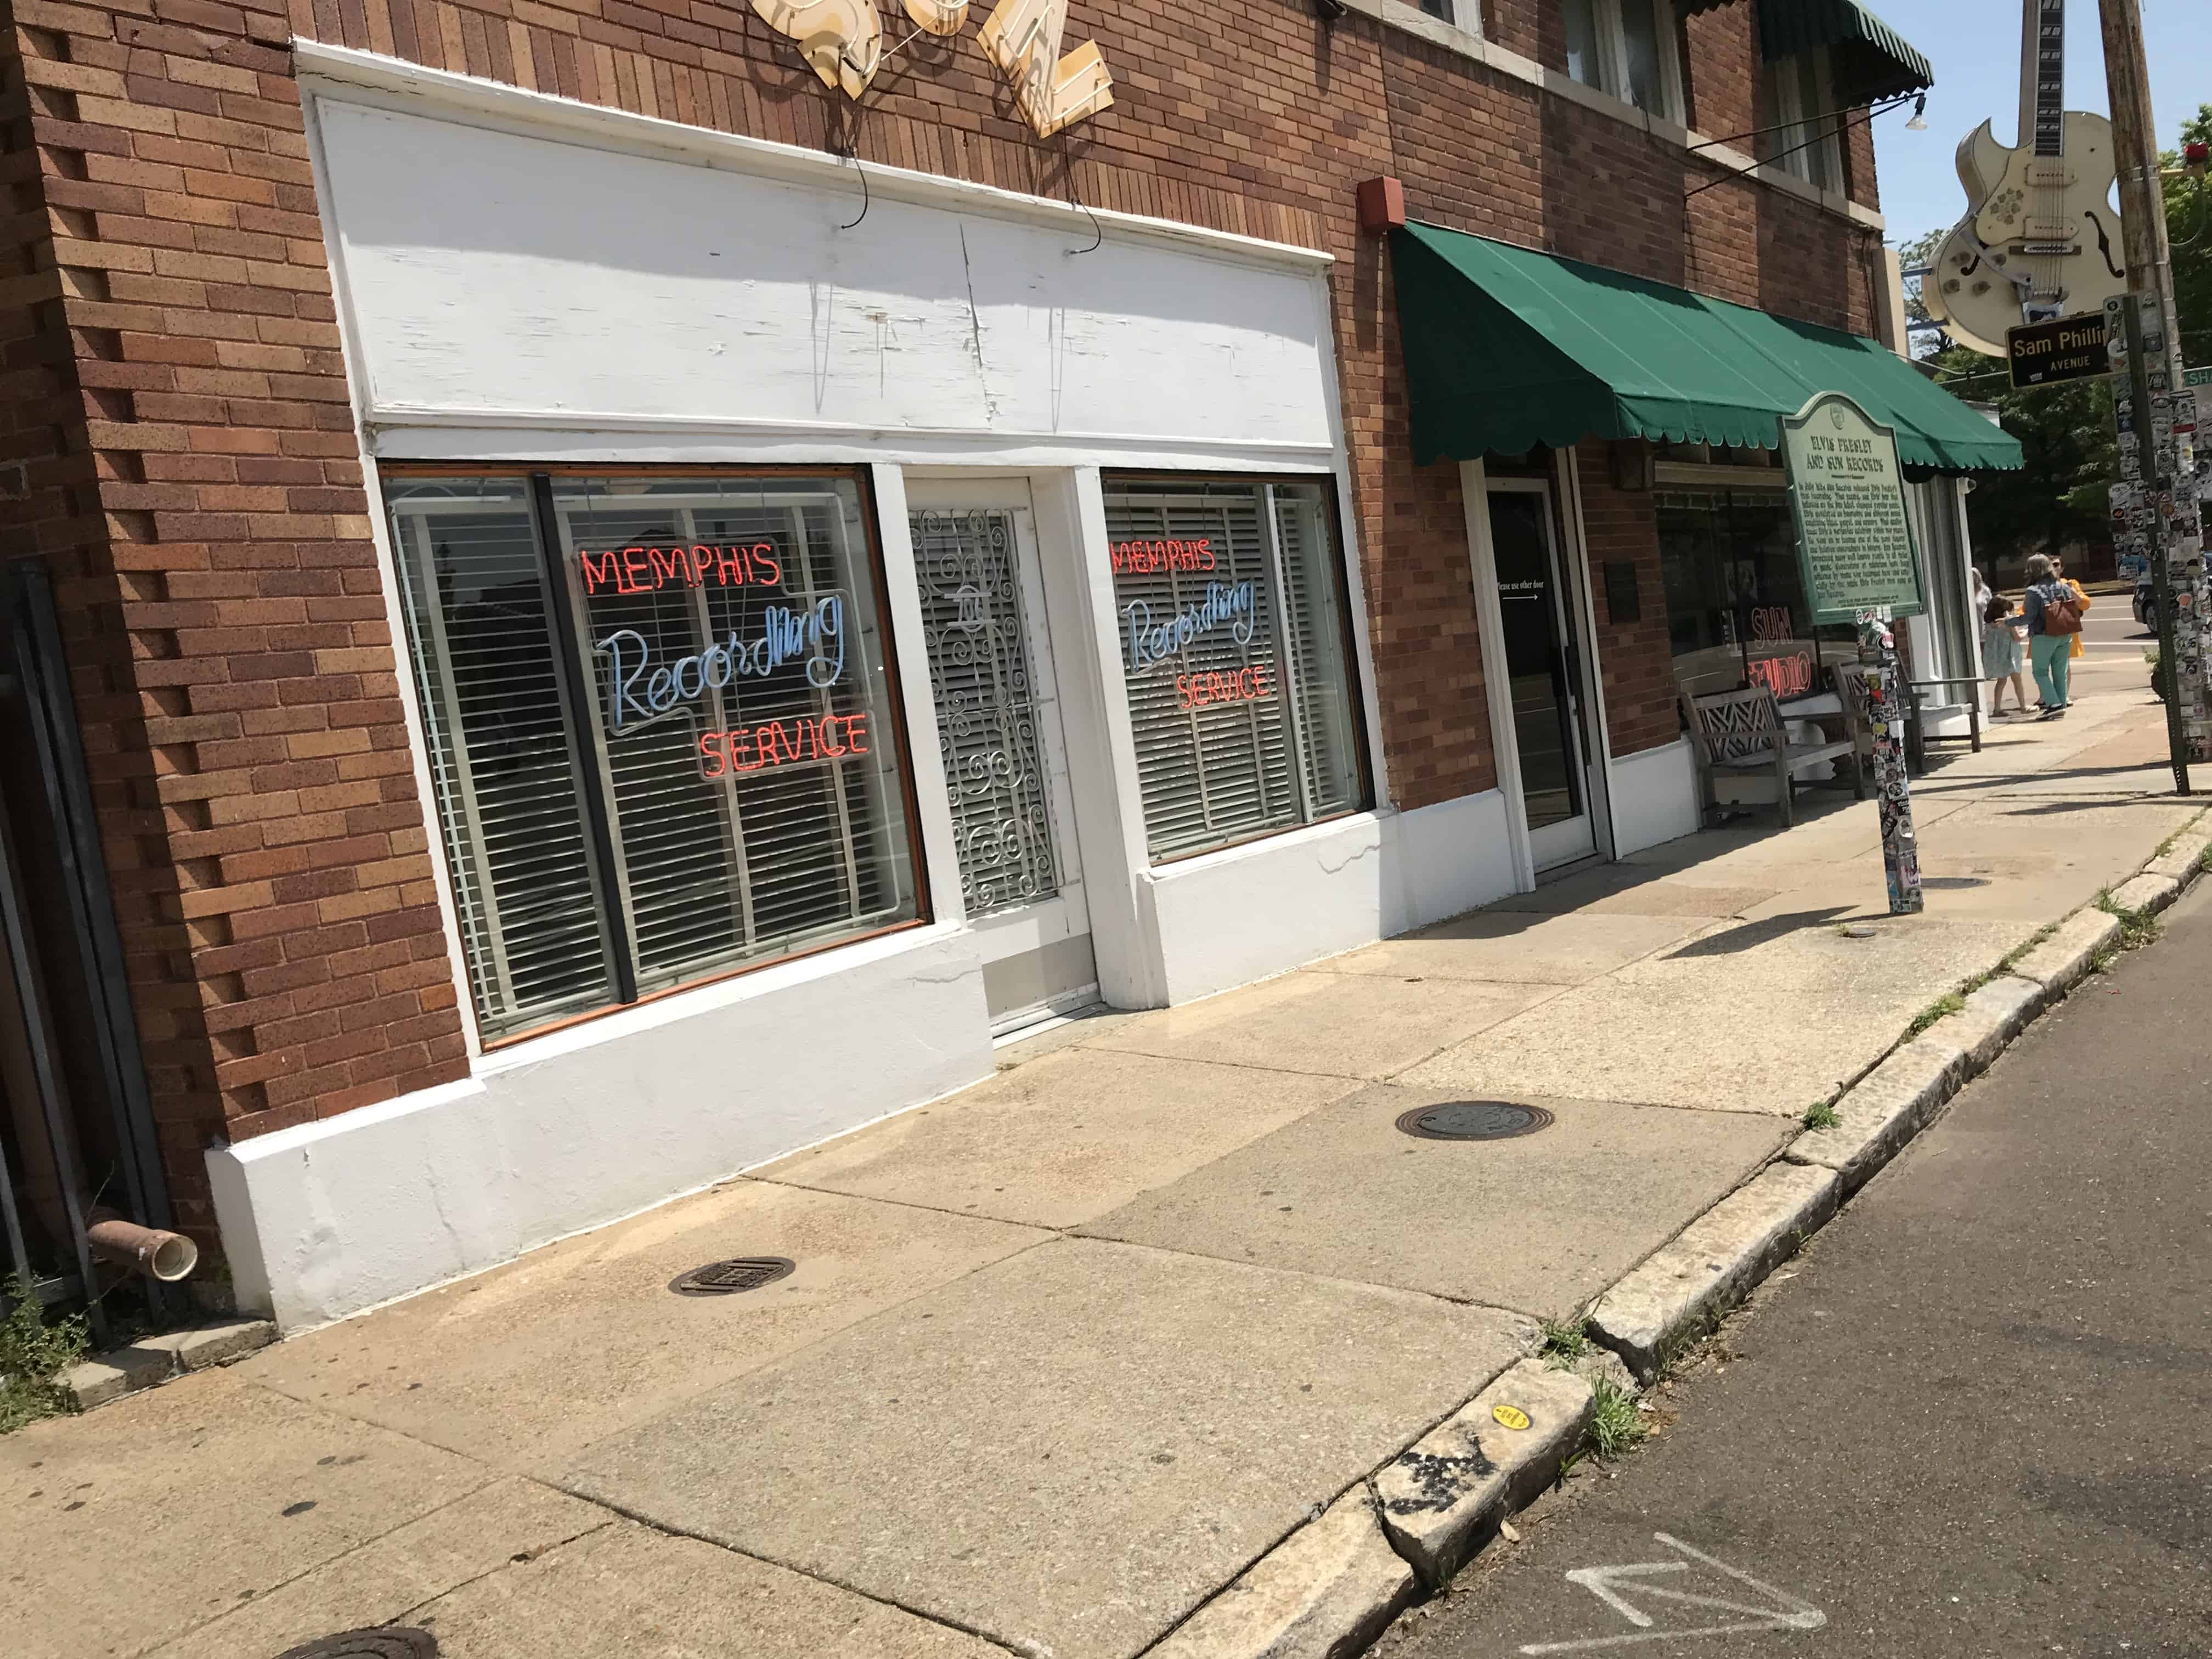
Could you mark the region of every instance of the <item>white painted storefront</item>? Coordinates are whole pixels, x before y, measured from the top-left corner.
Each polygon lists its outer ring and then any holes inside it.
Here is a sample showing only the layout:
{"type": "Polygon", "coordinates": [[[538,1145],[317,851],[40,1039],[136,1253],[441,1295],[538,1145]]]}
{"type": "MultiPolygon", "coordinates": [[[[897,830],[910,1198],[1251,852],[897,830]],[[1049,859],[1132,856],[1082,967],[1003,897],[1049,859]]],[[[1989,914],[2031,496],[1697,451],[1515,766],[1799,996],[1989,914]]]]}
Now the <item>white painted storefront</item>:
{"type": "MultiPolygon", "coordinates": [[[[1526,836],[1498,790],[1405,813],[1387,805],[1336,380],[1324,253],[1060,204],[599,109],[341,50],[301,45],[312,143],[373,497],[395,502],[428,464],[541,471],[583,470],[647,477],[656,468],[848,468],[868,504],[882,604],[852,614],[856,652],[881,655],[878,746],[899,726],[912,856],[886,831],[885,882],[913,877],[912,919],[531,1030],[491,1030],[471,1005],[471,1074],[464,1081],[210,1152],[219,1217],[240,1298],[297,1329],[476,1270],[988,1077],[995,1031],[1079,1001],[1133,1008],[1176,1005],[1459,912],[1528,884],[1526,836]],[[1307,688],[1294,780],[1307,822],[1170,857],[1146,803],[1165,799],[1132,709],[1142,704],[1110,528],[1109,498],[1181,477],[1244,480],[1280,575],[1304,523],[1343,566],[1344,695],[1326,709],[1307,688]],[[1033,817],[1055,847],[1049,897],[971,918],[961,874],[965,836],[932,684],[932,651],[967,613],[927,579],[917,537],[988,520],[1029,632],[1040,784],[1033,817]],[[1333,774],[1312,757],[1330,718],[1333,774]]],[[[1615,776],[1609,837],[1622,852],[1675,823],[1672,777],[1615,776]]],[[[451,958],[467,981],[479,884],[434,826],[451,958]]],[[[398,514],[377,520],[394,638],[405,651],[410,620],[398,514]]],[[[432,728],[446,718],[403,670],[425,814],[435,817],[432,728]]],[[[1299,619],[1263,585],[1243,589],[1294,635],[1299,619]]]]}

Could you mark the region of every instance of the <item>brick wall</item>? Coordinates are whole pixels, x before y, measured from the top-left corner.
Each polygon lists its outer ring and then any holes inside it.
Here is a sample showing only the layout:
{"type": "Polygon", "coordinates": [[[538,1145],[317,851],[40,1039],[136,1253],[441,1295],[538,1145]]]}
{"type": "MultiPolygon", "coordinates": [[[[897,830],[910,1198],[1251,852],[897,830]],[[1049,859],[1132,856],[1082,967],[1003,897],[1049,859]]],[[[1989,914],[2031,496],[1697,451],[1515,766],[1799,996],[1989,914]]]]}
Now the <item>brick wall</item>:
{"type": "Polygon", "coordinates": [[[10,21],[9,158],[31,267],[11,283],[32,321],[36,384],[10,380],[10,443],[43,447],[33,541],[56,560],[91,768],[153,1093],[180,1221],[204,1239],[212,1236],[198,1151],[212,1137],[258,1133],[464,1074],[464,1048],[400,708],[283,15],[189,0],[104,9],[15,0],[10,21]]]}
{"type": "MultiPolygon", "coordinates": [[[[857,107],[820,89],[790,46],[738,3],[611,0],[14,0],[6,28],[10,228],[2,464],[21,459],[36,486],[2,510],[61,567],[107,842],[181,1213],[208,1240],[198,1147],[328,1115],[461,1073],[464,1048],[400,709],[288,41],[295,34],[644,113],[1330,251],[1334,320],[1392,799],[1413,807],[1494,785],[1456,469],[1411,467],[1387,250],[1355,233],[1352,185],[1382,173],[1403,177],[1414,214],[1827,321],[1870,325],[1863,232],[1781,192],[1736,179],[1684,200],[1721,168],[1358,14],[1326,25],[1300,0],[1229,0],[1198,13],[1160,0],[1073,6],[1070,40],[1096,35],[1117,82],[1115,108],[1048,143],[1030,137],[967,29],[951,46],[921,45],[857,107]]],[[[1715,133],[1751,126],[1751,6],[1737,3],[1686,25],[1693,119],[1715,133]]],[[[1644,746],[1666,723],[1641,664],[1659,621],[1601,641],[1619,751],[1644,746]]],[[[1547,63],[1564,61],[1553,8],[1540,0],[1496,0],[1498,38],[1547,63]]],[[[1608,549],[1635,541],[1632,504],[1592,498],[1608,549]]],[[[1664,618],[1655,574],[1645,614],[1664,618]]]]}
{"type": "Polygon", "coordinates": [[[1666,599],[1652,495],[1647,492],[1623,492],[1612,487],[1607,445],[1592,439],[1579,445],[1577,455],[1599,664],[1610,750],[1620,757],[1674,741],[1680,731],[1666,611],[1666,599]],[[1639,618],[1633,621],[1612,617],[1607,601],[1605,565],[1617,562],[1632,564],[1638,580],[1639,618]]]}

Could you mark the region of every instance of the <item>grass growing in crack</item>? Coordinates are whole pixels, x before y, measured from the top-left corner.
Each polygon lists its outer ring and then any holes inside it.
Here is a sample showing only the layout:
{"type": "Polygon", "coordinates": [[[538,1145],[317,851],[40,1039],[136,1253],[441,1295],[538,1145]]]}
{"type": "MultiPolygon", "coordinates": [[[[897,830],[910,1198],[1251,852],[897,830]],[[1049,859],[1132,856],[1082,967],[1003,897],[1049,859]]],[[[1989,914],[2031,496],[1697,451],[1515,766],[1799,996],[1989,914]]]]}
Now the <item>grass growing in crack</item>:
{"type": "Polygon", "coordinates": [[[2108,890],[2099,895],[2096,907],[2120,921],[2120,936],[2117,941],[2100,948],[2093,956],[2091,968],[2094,972],[2105,972],[2121,952],[2135,950],[2154,941],[2160,936],[2160,922],[2146,909],[2131,909],[2118,903],[2108,890]]]}
{"type": "Polygon", "coordinates": [[[1553,1369],[1569,1370],[1595,1350],[1585,1321],[1556,1322],[1547,1320],[1541,1322],[1542,1343],[1540,1352],[1553,1369]]]}
{"type": "Polygon", "coordinates": [[[1608,1377],[1600,1376],[1592,1384],[1595,1405],[1587,1437],[1591,1450],[1602,1461],[1613,1462],[1635,1448],[1650,1431],[1633,1397],[1608,1377]]]}
{"type": "Polygon", "coordinates": [[[1942,1018],[1961,1012],[1965,1006],[1964,996],[1954,991],[1936,1000],[1921,1011],[1908,1027],[1906,1039],[1916,1037],[1942,1018]]]}
{"type": "Polygon", "coordinates": [[[59,1375],[81,1358],[87,1347],[87,1331],[81,1317],[69,1316],[47,1323],[42,1305],[27,1277],[19,1274],[6,1290],[14,1304],[0,1325],[0,1435],[49,1417],[71,1413],[76,1410],[76,1396],[58,1382],[59,1375]]]}
{"type": "Polygon", "coordinates": [[[2008,953],[2000,960],[1998,972],[2009,972],[2025,957],[2055,934],[2060,924],[2053,922],[2046,924],[2037,931],[2030,939],[2008,953]]]}
{"type": "Polygon", "coordinates": [[[1802,1117],[1802,1125],[1808,1130],[1823,1130],[1838,1127],[1842,1120],[1832,1103],[1826,1101],[1817,1101],[1806,1109],[1802,1117]]]}

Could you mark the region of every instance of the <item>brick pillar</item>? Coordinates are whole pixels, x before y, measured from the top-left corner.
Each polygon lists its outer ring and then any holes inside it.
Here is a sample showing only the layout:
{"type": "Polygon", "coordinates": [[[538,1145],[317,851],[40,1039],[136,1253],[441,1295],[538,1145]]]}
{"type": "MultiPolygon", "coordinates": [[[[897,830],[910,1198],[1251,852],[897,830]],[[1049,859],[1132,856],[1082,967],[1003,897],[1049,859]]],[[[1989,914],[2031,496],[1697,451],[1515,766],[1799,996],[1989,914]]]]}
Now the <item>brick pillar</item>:
{"type": "Polygon", "coordinates": [[[1595,627],[1597,662],[1605,696],[1607,735],[1613,755],[1621,757],[1674,742],[1680,733],[1654,498],[1649,492],[1626,492],[1613,488],[1607,444],[1601,440],[1586,440],[1577,447],[1577,457],[1595,627]],[[1636,571],[1640,616],[1634,621],[1611,617],[1606,594],[1604,566],[1615,562],[1628,562],[1636,571]]]}
{"type": "Polygon", "coordinates": [[[9,506],[55,562],[95,795],[177,1214],[204,1244],[216,1242],[201,1162],[204,1146],[317,1119],[465,1073],[465,1047],[400,703],[282,1],[136,0],[112,9],[15,0],[7,33],[7,161],[18,233],[8,289],[32,322],[7,328],[5,458],[27,467],[27,500],[9,506]]]}

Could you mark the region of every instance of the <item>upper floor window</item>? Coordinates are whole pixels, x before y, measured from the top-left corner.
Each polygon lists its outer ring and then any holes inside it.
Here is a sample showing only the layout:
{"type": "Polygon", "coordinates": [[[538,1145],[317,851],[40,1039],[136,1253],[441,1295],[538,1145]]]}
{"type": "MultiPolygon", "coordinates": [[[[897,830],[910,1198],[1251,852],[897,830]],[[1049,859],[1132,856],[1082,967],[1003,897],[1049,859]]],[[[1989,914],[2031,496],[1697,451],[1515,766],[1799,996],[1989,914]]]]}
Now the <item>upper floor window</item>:
{"type": "Polygon", "coordinates": [[[1841,194],[1844,186],[1839,134],[1843,118],[1838,114],[1826,50],[1823,48],[1767,63],[1764,71],[1767,125],[1772,128],[1762,139],[1762,158],[1821,190],[1841,194]]]}
{"type": "Polygon", "coordinates": [[[1573,79],[1623,100],[1647,112],[1680,124],[1686,120],[1678,29],[1672,0],[1561,0],[1568,71],[1573,79]]]}

